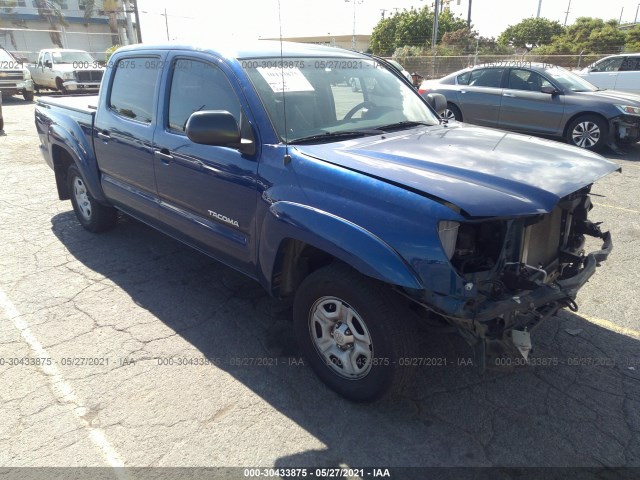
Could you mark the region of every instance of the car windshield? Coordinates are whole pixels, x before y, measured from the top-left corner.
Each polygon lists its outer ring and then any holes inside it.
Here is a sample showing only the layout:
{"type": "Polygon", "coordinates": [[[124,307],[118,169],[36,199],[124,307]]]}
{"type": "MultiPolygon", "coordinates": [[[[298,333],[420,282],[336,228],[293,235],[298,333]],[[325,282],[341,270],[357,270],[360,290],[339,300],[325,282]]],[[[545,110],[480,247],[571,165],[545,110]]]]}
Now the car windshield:
{"type": "Polygon", "coordinates": [[[91,64],[95,62],[94,58],[89,54],[85,52],[53,52],[52,55],[54,63],[61,64],[86,63],[91,64]]]}
{"type": "Polygon", "coordinates": [[[241,64],[251,80],[281,140],[290,142],[301,141],[329,141],[353,136],[378,134],[394,129],[413,128],[418,125],[434,125],[439,123],[439,119],[426,105],[418,93],[373,59],[346,57],[324,58],[288,58],[271,58],[241,59],[241,64]]]}
{"type": "Polygon", "coordinates": [[[17,63],[15,59],[13,58],[11,54],[10,54],[4,50],[0,49],[0,63],[10,65],[14,63],[17,63]]]}
{"type": "Polygon", "coordinates": [[[597,91],[599,88],[592,84],[583,78],[561,67],[556,67],[552,68],[546,69],[546,73],[565,89],[567,89],[576,92],[586,92],[597,91]]]}

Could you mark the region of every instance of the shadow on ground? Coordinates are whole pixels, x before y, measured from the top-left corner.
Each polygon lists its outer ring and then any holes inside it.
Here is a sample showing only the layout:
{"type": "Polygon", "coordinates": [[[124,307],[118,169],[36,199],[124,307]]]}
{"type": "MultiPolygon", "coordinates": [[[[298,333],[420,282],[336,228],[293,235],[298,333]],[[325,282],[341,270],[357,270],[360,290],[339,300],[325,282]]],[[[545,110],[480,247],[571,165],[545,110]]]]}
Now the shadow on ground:
{"type": "Polygon", "coordinates": [[[291,332],[290,307],[267,296],[257,283],[125,216],[116,229],[103,235],[92,235],[80,227],[71,211],[52,218],[52,230],[73,256],[88,268],[107,277],[132,298],[210,359],[271,357],[280,359],[282,368],[250,368],[227,365],[220,367],[326,445],[325,449],[278,459],[276,466],[354,466],[640,466],[640,346],[637,340],[595,326],[579,316],[564,311],[541,327],[534,336],[534,366],[511,373],[489,373],[481,377],[467,362],[473,353],[458,336],[422,330],[418,333],[424,357],[445,359],[440,366],[420,369],[415,382],[404,395],[369,404],[354,404],[340,398],[322,385],[307,366],[286,364],[298,356],[291,332]]]}

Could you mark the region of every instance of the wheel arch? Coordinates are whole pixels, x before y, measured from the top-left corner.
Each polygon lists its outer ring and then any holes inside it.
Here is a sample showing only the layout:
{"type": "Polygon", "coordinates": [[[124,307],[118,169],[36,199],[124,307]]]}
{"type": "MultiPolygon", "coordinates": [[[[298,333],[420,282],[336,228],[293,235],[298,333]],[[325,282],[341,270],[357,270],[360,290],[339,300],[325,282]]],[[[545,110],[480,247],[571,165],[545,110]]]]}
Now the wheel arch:
{"type": "Polygon", "coordinates": [[[395,250],[371,233],[343,219],[307,206],[286,202],[279,202],[272,206],[263,223],[260,244],[258,253],[259,275],[265,287],[275,296],[286,296],[292,294],[306,277],[314,271],[336,260],[350,266],[364,275],[390,284],[415,289],[422,289],[421,284],[417,276],[395,250]]]}
{"type": "Polygon", "coordinates": [[[606,124],[607,128],[610,128],[610,122],[602,113],[594,111],[583,111],[574,114],[566,120],[563,130],[563,138],[567,137],[569,126],[573,121],[582,116],[589,116],[591,115],[599,117],[606,124]]]}

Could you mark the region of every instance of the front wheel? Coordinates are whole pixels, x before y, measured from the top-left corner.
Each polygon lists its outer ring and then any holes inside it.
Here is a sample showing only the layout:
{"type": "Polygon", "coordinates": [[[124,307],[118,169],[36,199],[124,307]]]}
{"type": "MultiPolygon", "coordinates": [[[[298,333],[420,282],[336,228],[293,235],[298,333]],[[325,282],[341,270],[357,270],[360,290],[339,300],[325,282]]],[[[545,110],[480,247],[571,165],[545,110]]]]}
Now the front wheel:
{"type": "Polygon", "coordinates": [[[67,179],[71,200],[75,214],[82,226],[87,230],[96,233],[108,230],[114,227],[117,221],[117,210],[112,207],[103,205],[97,202],[91,195],[81,174],[75,165],[68,168],[67,179]]]}
{"type": "Polygon", "coordinates": [[[34,100],[34,92],[32,91],[26,91],[26,89],[23,93],[23,97],[25,101],[29,101],[30,102],[34,100]]]}
{"type": "Polygon", "coordinates": [[[608,132],[608,127],[605,121],[600,117],[593,115],[583,115],[573,120],[569,125],[567,129],[567,141],[572,145],[590,150],[597,150],[604,146],[607,140],[608,132]]]}
{"type": "Polygon", "coordinates": [[[355,401],[373,401],[390,392],[401,390],[409,381],[413,372],[403,361],[412,355],[412,340],[415,328],[412,313],[387,285],[368,278],[344,265],[336,263],[314,272],[305,279],[297,292],[294,303],[294,328],[299,347],[315,372],[323,382],[342,396],[355,401]]]}

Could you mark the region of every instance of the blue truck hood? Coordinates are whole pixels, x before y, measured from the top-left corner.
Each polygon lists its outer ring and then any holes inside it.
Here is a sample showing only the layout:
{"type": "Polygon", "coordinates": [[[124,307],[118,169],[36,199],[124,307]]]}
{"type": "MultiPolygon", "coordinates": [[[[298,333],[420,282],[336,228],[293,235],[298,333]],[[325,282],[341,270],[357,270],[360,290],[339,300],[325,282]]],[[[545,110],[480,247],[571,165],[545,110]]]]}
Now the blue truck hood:
{"type": "Polygon", "coordinates": [[[384,180],[455,205],[472,217],[529,215],[550,212],[561,198],[621,168],[616,164],[594,153],[557,142],[475,126],[455,123],[445,126],[416,128],[396,133],[337,143],[314,145],[295,145],[296,149],[306,155],[384,180]]]}

